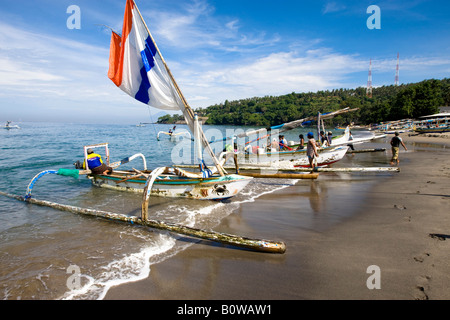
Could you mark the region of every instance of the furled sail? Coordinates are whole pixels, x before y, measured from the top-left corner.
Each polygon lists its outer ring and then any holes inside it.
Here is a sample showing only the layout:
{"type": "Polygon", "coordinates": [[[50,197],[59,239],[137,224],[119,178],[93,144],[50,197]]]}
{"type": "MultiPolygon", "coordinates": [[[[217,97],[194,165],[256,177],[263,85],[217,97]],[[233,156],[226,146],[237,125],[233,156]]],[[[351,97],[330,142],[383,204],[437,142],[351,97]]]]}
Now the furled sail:
{"type": "MultiPolygon", "coordinates": [[[[191,132],[195,133],[194,122],[194,113],[187,103],[164,60],[134,1],[127,0],[124,16],[122,35],[112,32],[108,76],[116,86],[135,99],[152,107],[165,110],[181,110],[191,132]]],[[[212,158],[219,171],[223,176],[223,171],[208,142],[200,127],[200,140],[212,158]]]]}

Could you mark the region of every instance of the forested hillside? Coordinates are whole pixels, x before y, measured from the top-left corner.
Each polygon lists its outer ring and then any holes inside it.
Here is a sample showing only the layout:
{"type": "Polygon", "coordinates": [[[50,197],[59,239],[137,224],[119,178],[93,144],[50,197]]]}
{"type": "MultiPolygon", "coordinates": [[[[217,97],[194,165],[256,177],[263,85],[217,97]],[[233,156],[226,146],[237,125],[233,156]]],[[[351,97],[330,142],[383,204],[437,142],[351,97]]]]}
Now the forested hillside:
{"type": "MultiPolygon", "coordinates": [[[[442,80],[425,80],[421,82],[396,86],[392,85],[373,88],[372,98],[367,97],[366,88],[344,89],[303,93],[293,93],[277,97],[271,96],[251,98],[233,101],[227,101],[223,103],[195,110],[199,116],[208,117],[206,124],[223,125],[245,125],[268,126],[276,125],[314,115],[319,112],[324,113],[348,107],[360,109],[358,111],[342,115],[333,119],[334,124],[346,124],[353,122],[360,124],[378,123],[382,121],[397,120],[407,118],[413,118],[438,112],[438,106],[450,105],[450,79],[446,78],[442,80]]],[[[173,123],[181,117],[177,115],[173,116],[167,115],[158,119],[158,123],[173,123]]]]}

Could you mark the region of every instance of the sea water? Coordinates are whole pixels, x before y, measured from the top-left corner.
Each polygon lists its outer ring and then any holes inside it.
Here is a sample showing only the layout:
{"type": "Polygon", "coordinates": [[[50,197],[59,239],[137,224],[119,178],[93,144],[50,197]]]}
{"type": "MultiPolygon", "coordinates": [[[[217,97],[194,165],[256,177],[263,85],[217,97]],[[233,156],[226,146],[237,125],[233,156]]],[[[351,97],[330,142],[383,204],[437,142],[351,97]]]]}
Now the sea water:
{"type": "MultiPolygon", "coordinates": [[[[166,260],[195,243],[168,232],[73,214],[26,203],[0,195],[0,299],[102,299],[111,287],[148,277],[153,264],[166,260]]],[[[28,185],[34,176],[45,170],[72,169],[74,161],[83,160],[83,146],[104,143],[109,143],[110,161],[115,162],[138,153],[144,154],[149,169],[175,164],[192,163],[194,147],[188,137],[172,141],[166,134],[156,138],[159,131],[168,131],[173,125],[148,125],[141,127],[130,125],[92,125],[57,123],[20,123],[21,129],[0,131],[0,190],[14,195],[25,195],[28,185]]],[[[245,202],[256,201],[259,196],[297,184],[297,180],[274,179],[254,180],[240,194],[224,202],[151,197],[149,208],[150,218],[205,229],[212,229],[245,202]]],[[[77,179],[48,173],[36,182],[32,190],[32,198],[80,207],[140,216],[141,194],[115,191],[92,186],[91,181],[82,175],[77,179]]],[[[214,152],[218,155],[225,145],[222,138],[251,128],[204,126],[205,135],[211,140],[214,152]]],[[[300,128],[285,133],[287,140],[298,141],[298,136],[312,130],[300,128]]],[[[141,157],[120,167],[124,169],[144,169],[141,157]]],[[[187,126],[178,125],[175,132],[188,131],[187,126]]],[[[95,150],[105,157],[102,147],[95,150]]],[[[333,131],[337,135],[343,131],[333,131]]]]}

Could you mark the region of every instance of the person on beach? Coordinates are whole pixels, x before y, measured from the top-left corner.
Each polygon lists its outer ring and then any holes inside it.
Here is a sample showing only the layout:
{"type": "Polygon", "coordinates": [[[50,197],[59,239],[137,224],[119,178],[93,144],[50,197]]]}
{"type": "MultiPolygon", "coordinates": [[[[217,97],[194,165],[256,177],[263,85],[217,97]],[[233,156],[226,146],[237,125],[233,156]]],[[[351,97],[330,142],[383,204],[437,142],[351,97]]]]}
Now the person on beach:
{"type": "Polygon", "coordinates": [[[407,149],[404,143],[399,135],[399,132],[396,131],[393,138],[392,138],[390,143],[392,147],[392,158],[390,164],[393,165],[395,161],[397,166],[399,163],[399,150],[400,144],[402,145],[406,152],[407,150],[407,149]]]}
{"type": "Polygon", "coordinates": [[[304,149],[304,138],[303,134],[301,134],[299,135],[300,143],[297,149],[297,150],[301,150],[304,149]]]}
{"type": "Polygon", "coordinates": [[[277,142],[276,138],[273,138],[273,140],[271,144],[271,148],[275,150],[276,151],[280,150],[279,149],[279,142],[277,142]]]}
{"type": "Polygon", "coordinates": [[[317,150],[316,142],[314,138],[314,136],[312,132],[309,132],[307,135],[308,140],[307,147],[307,151],[306,151],[308,159],[310,166],[312,169],[313,172],[315,168],[315,158],[319,156],[317,150]]]}
{"type": "Polygon", "coordinates": [[[287,150],[289,149],[287,144],[287,140],[285,139],[284,135],[280,135],[279,138],[279,150],[282,151],[287,150]]]}
{"type": "Polygon", "coordinates": [[[331,146],[332,144],[332,133],[330,130],[327,134],[327,140],[328,146],[331,146]]]}
{"type": "MultiPolygon", "coordinates": [[[[111,174],[113,170],[112,167],[110,167],[103,163],[101,156],[98,154],[94,153],[93,149],[88,148],[87,153],[87,161],[89,169],[91,170],[93,174],[111,174]]],[[[84,160],[83,165],[83,169],[86,169],[86,163],[84,160]]]]}
{"type": "Polygon", "coordinates": [[[319,139],[320,143],[320,146],[326,146],[327,139],[325,135],[324,131],[320,131],[320,135],[319,139]]]}
{"type": "MultiPolygon", "coordinates": [[[[352,135],[351,131],[349,131],[349,141],[353,140],[354,139],[352,135]]],[[[348,146],[352,149],[350,150],[355,150],[353,145],[354,144],[350,143],[346,145],[348,146]]]]}

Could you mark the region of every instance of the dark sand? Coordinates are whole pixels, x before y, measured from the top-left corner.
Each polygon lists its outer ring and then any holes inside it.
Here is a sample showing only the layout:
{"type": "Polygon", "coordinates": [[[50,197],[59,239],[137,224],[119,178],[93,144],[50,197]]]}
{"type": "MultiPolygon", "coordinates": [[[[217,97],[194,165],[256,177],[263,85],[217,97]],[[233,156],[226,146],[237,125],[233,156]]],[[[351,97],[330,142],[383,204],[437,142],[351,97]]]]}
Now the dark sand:
{"type": "MultiPolygon", "coordinates": [[[[321,173],[318,181],[302,181],[291,187],[257,198],[255,202],[246,203],[222,222],[215,230],[239,235],[283,241],[287,244],[286,254],[271,254],[255,252],[203,242],[198,243],[161,263],[153,265],[148,279],[112,288],[104,299],[161,300],[248,300],[375,299],[450,299],[450,155],[450,139],[442,137],[410,136],[403,134],[409,152],[401,150],[400,157],[401,172],[387,175],[369,174],[368,183],[353,184],[357,189],[348,189],[346,182],[338,179],[352,174],[331,177],[321,173]],[[372,274],[367,273],[367,268],[372,265],[379,266],[381,289],[368,289],[366,282],[372,274]]],[[[387,149],[385,166],[389,163],[390,147],[385,143],[387,149]]],[[[361,148],[370,147],[364,143],[361,148]]]]}

